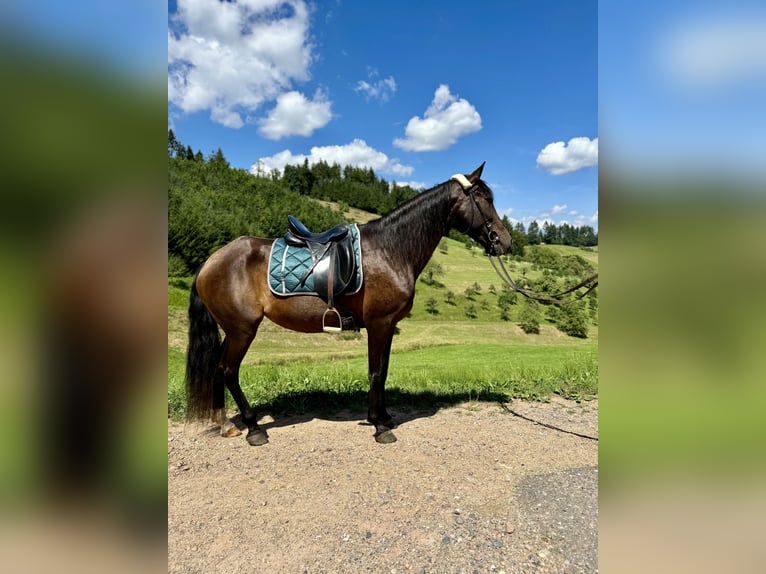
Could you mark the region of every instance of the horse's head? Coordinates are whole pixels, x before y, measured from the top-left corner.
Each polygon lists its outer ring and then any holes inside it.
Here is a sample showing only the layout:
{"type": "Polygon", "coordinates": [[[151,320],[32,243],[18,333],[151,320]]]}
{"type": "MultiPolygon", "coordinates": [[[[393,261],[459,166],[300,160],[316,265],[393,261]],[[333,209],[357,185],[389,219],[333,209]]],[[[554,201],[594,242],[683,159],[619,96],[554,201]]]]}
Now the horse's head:
{"type": "Polygon", "coordinates": [[[452,226],[457,230],[468,235],[483,247],[488,255],[501,255],[511,252],[511,237],[509,232],[498,215],[493,203],[493,193],[486,183],[480,179],[484,164],[483,162],[474,172],[469,175],[458,174],[451,177],[455,185],[457,200],[451,212],[451,218],[452,226]]]}

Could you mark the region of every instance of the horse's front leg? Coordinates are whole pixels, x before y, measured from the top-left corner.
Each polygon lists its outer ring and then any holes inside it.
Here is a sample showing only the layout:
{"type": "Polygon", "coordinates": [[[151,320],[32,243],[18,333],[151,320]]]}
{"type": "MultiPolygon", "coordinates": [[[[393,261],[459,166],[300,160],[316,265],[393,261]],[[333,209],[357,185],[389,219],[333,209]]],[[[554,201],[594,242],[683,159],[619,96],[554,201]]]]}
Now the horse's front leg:
{"type": "Polygon", "coordinates": [[[375,426],[376,431],[374,436],[376,441],[380,443],[391,443],[397,440],[391,429],[396,426],[386,409],[385,394],[385,385],[394,330],[394,325],[376,328],[368,325],[368,343],[369,377],[370,387],[367,420],[375,426]]]}

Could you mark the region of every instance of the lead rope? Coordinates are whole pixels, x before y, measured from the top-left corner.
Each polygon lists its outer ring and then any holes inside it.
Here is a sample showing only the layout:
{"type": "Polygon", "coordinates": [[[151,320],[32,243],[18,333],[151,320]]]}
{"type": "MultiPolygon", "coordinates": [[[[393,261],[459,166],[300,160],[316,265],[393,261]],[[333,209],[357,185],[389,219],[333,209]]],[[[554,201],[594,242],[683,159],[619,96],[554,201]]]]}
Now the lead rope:
{"type": "Polygon", "coordinates": [[[554,304],[559,305],[564,305],[573,303],[581,299],[598,286],[598,274],[595,274],[582,281],[573,287],[559,293],[548,296],[530,293],[515,284],[504,265],[501,257],[495,256],[499,264],[499,269],[492,255],[489,255],[489,259],[493,268],[502,281],[506,283],[510,289],[521,294],[530,299],[546,305],[554,304]],[[573,292],[592,282],[594,282],[586,291],[569,300],[561,300],[559,297],[573,292]]]}

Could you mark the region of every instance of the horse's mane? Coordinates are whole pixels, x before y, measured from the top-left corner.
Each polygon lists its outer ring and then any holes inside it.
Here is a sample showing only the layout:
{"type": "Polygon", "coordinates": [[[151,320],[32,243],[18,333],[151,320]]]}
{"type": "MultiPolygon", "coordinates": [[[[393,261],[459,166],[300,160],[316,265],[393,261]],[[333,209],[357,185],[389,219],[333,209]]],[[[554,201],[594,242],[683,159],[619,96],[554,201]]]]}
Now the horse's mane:
{"type": "Polygon", "coordinates": [[[447,220],[449,213],[449,182],[444,182],[424,191],[391,211],[379,219],[371,221],[365,225],[366,235],[388,254],[397,259],[403,265],[411,264],[414,260],[427,262],[441,237],[447,233],[447,220]]]}

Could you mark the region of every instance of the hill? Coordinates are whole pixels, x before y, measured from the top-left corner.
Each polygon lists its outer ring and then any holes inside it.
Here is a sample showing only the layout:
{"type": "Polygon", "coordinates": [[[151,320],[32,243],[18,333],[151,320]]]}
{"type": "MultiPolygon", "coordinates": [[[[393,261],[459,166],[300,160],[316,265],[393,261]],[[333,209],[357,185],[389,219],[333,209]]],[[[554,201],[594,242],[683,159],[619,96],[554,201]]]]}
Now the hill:
{"type": "MultiPolygon", "coordinates": [[[[426,320],[479,320],[492,321],[501,320],[501,299],[504,293],[510,304],[507,313],[507,321],[517,322],[522,308],[523,297],[507,290],[502,281],[494,271],[482,248],[476,246],[468,248],[464,243],[444,237],[430,262],[443,270],[443,275],[437,276],[433,284],[428,284],[426,276],[429,266],[419,280],[417,285],[415,305],[411,316],[426,320]],[[433,304],[430,312],[426,306],[429,299],[436,299],[435,314],[433,304]],[[471,318],[469,305],[473,306],[475,316],[471,318]]],[[[554,271],[528,260],[521,258],[506,259],[505,265],[514,281],[520,285],[528,285],[531,290],[535,290],[535,284],[550,276],[554,271]]],[[[590,263],[597,273],[598,267],[598,253],[570,246],[553,246],[563,262],[567,257],[581,257],[590,263]]],[[[535,253],[535,247],[527,247],[527,253],[535,253]]],[[[564,287],[560,281],[557,286],[564,287]]]]}
{"type": "Polygon", "coordinates": [[[328,208],[334,212],[340,214],[352,223],[364,224],[380,217],[380,215],[371,213],[358,208],[346,206],[333,201],[319,200],[314,200],[319,204],[326,208],[328,208]]]}

